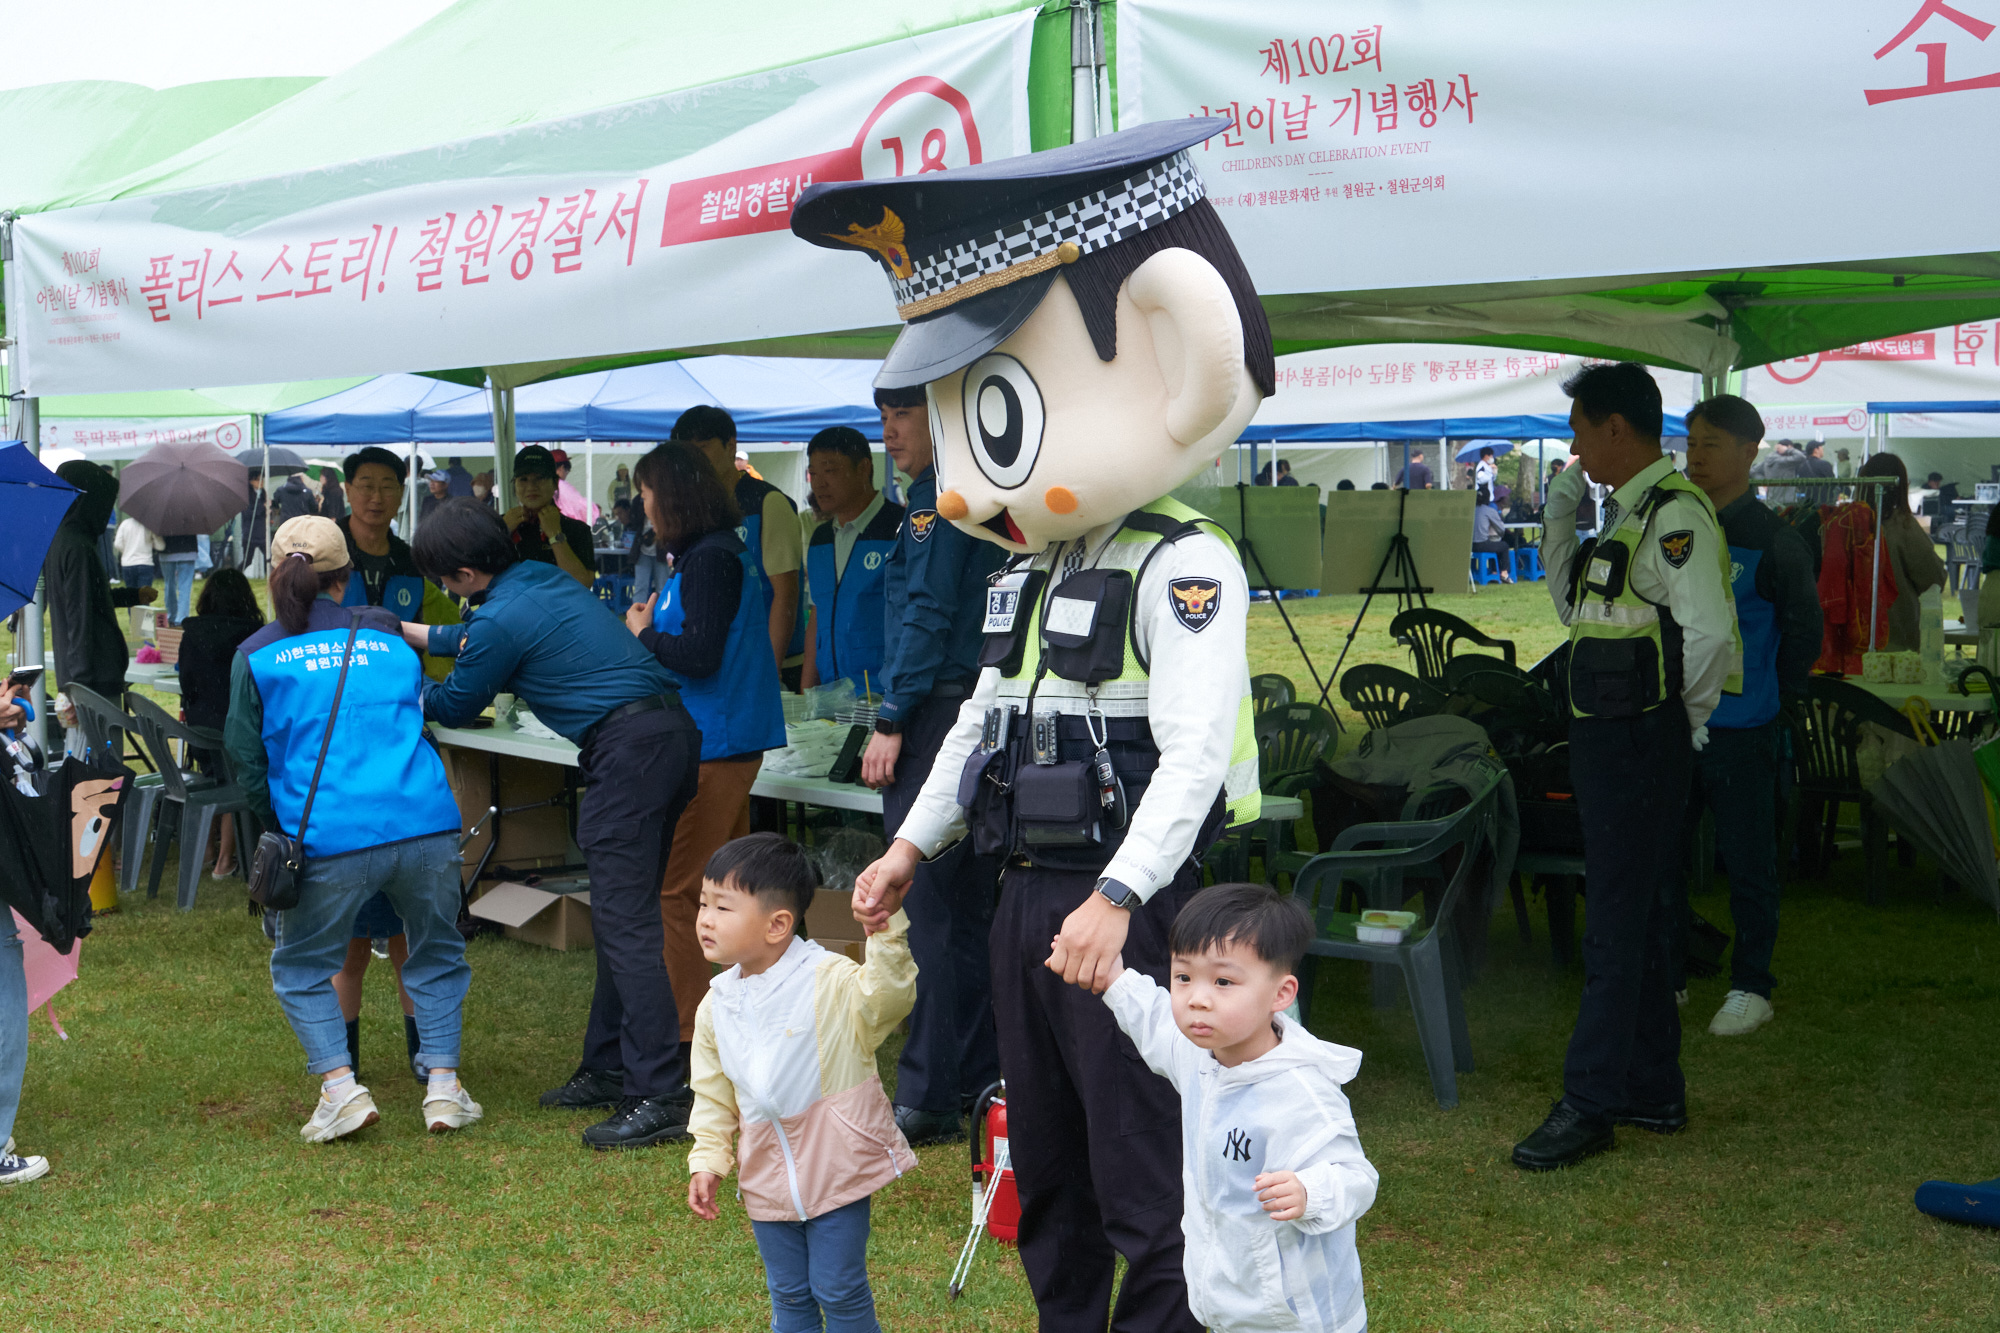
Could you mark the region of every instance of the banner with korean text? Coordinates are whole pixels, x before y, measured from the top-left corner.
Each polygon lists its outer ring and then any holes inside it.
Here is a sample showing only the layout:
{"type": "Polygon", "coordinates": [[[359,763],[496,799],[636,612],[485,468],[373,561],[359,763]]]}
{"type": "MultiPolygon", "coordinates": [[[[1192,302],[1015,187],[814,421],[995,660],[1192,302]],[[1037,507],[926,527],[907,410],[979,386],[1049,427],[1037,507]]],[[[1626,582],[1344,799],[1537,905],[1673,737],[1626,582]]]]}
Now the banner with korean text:
{"type": "Polygon", "coordinates": [[[1744,370],[1741,393],[1760,408],[1769,438],[1840,440],[1865,438],[1871,430],[1870,411],[1889,413],[1893,437],[2000,437],[2000,343],[2000,323],[1986,321],[1873,340],[1744,370]]]}
{"type": "Polygon", "coordinates": [[[910,175],[1029,152],[1028,77],[1033,9],[722,83],[427,151],[237,187],[126,199],[22,218],[16,225],[7,301],[19,385],[37,395],[251,382],[561,360],[895,325],[889,289],[873,266],[802,243],[789,234],[790,208],[810,182],[910,175]]]}
{"type": "Polygon", "coordinates": [[[1986,141],[2000,121],[2000,3],[1965,0],[1689,0],[1673,5],[1604,4],[1599,0],[1519,0],[1508,4],[1379,0],[1335,7],[1309,0],[1121,0],[1117,28],[1119,124],[1210,114],[1230,117],[1231,129],[1193,151],[1211,195],[1265,296],[1665,274],[1993,250],[2000,173],[1966,170],[1966,144],[1986,141]]]}
{"type": "Polygon", "coordinates": [[[175,417],[149,418],[42,418],[40,426],[42,448],[74,450],[93,460],[135,459],[157,444],[173,442],[199,442],[213,444],[231,454],[249,447],[252,436],[249,416],[205,418],[175,417]]]}

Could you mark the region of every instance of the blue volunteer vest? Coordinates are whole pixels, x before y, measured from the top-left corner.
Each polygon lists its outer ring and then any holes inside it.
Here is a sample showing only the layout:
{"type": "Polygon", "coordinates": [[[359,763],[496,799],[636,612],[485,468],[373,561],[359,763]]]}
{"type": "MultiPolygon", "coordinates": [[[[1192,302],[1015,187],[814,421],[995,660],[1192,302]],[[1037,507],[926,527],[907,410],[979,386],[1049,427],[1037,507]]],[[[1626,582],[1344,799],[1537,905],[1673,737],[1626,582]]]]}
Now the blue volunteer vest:
{"type": "MultiPolygon", "coordinates": [[[[768,630],[768,601],[759,592],[760,579],[754,579],[752,549],[730,532],[703,537],[688,553],[710,543],[730,543],[745,566],[745,580],[720,667],[711,677],[692,679],[668,670],[702,735],[701,761],[709,761],[782,747],[787,743],[776,663],[773,659],[768,630]]],[[[664,584],[654,611],[654,628],[664,634],[679,635],[686,619],[681,574],[678,570],[664,584]]]]}
{"type": "MultiPolygon", "coordinates": [[[[424,580],[418,576],[390,575],[385,581],[381,606],[404,621],[423,622],[424,580]]],[[[358,572],[348,579],[346,593],[342,605],[350,608],[368,605],[363,581],[358,572]]]]}
{"type": "Polygon", "coordinates": [[[1707,723],[1712,728],[1752,728],[1764,725],[1777,715],[1780,699],[1775,669],[1779,642],[1776,605],[1756,592],[1756,573],[1764,551],[1730,545],[1732,587],[1743,648],[1742,694],[1725,693],[1707,723]]]}
{"type": "MultiPolygon", "coordinates": [[[[767,646],[769,642],[769,616],[776,596],[764,567],[763,540],[763,507],[766,496],[774,492],[783,497],[795,516],[797,507],[772,484],[741,473],[735,489],[735,500],[743,517],[735,533],[745,546],[747,554],[746,568],[761,586],[767,646]]],[[[787,648],[787,657],[801,655],[805,650],[805,600],[800,597],[792,639],[787,648]]]]}
{"type": "Polygon", "coordinates": [[[854,541],[844,573],[836,574],[835,522],[829,520],[816,527],[806,553],[806,568],[815,612],[815,663],[821,684],[847,677],[859,692],[865,686],[879,694],[883,688],[882,666],[886,657],[887,585],[889,563],[897,545],[904,514],[903,507],[886,501],[854,541]]]}
{"type": "MultiPolygon", "coordinates": [[[[308,856],[332,856],[460,829],[460,816],[439,755],[424,736],[418,693],[423,682],[419,656],[393,632],[365,624],[359,631],[306,835],[308,856]]],[[[349,631],[344,611],[337,626],[315,627],[293,637],[276,624],[245,641],[242,650],[261,697],[270,802],[281,827],[295,833],[331,711],[349,631]]]]}

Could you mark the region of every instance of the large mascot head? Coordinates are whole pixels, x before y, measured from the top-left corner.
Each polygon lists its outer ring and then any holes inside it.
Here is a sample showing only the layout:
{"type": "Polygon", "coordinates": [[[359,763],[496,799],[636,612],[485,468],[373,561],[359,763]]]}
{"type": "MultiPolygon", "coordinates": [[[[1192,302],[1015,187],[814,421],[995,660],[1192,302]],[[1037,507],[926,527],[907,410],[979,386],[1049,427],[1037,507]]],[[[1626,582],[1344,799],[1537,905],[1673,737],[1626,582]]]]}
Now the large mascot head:
{"type": "Polygon", "coordinates": [[[886,269],[905,326],[875,383],[886,390],[926,386],[939,482],[938,511],[961,528],[1014,551],[1033,551],[1080,535],[1168,493],[1204,468],[1239,435],[1275,384],[1269,325],[1238,253],[1208,200],[1186,148],[1222,131],[1228,122],[1212,118],[1150,124],[1069,147],[965,168],[890,180],[818,184],[807,191],[792,216],[793,232],[825,248],[868,252],[886,269]]]}

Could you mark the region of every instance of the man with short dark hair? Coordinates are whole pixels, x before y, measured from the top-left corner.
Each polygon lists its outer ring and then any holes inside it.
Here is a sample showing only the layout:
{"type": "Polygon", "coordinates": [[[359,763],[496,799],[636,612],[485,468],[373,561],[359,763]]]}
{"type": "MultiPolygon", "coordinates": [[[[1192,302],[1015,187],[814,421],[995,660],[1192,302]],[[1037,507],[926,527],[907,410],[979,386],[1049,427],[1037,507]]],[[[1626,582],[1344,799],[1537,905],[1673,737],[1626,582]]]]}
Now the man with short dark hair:
{"type": "MultiPolygon", "coordinates": [[[[406,460],[380,446],[367,446],[347,456],[343,463],[350,512],[335,521],[345,538],[354,576],[348,580],[345,605],[386,607],[401,620],[436,625],[461,623],[462,618],[455,602],[419,573],[409,546],[391,530],[391,523],[402,510],[406,460]]],[[[440,680],[451,670],[451,659],[423,656],[424,668],[429,677],[440,680]]]]}
{"type": "Polygon", "coordinates": [[[1431,471],[1424,461],[1425,455],[1423,450],[1411,451],[1407,465],[1398,475],[1395,482],[1395,489],[1419,490],[1432,488],[1433,480],[1431,471]]]}
{"type": "Polygon", "coordinates": [[[658,899],[674,828],[696,789],[700,736],[667,672],[600,600],[554,564],[520,559],[506,525],[489,510],[468,498],[448,500],[417,533],[412,549],[419,568],[478,609],[466,626],[402,625],[412,646],[458,660],[449,678],[425,683],[421,700],[425,717],[458,727],[478,716],[500,691],[516,694],[545,724],[578,746],[582,785],[575,838],[588,867],[596,981],[581,1063],[567,1083],[542,1095],[543,1106],[564,1109],[613,1106],[613,1115],[583,1132],[584,1145],[598,1150],[637,1147],[685,1137],[693,1097],[675,1002],[664,960],[664,929],[658,899]]]}
{"type": "Polygon", "coordinates": [[[864,437],[851,427],[835,426],[818,432],[807,445],[808,483],[819,510],[829,518],[816,526],[807,547],[805,564],[810,596],[807,655],[801,685],[806,689],[846,677],[857,692],[879,692],[883,687],[882,668],[886,650],[887,573],[906,511],[902,505],[886,501],[874,483],[874,457],[864,437]]]}
{"type": "Polygon", "coordinates": [[[1708,497],[1677,472],[1661,448],[1662,408],[1659,387],[1644,367],[1630,362],[1586,367],[1566,382],[1576,461],[1549,489],[1542,553],[1550,594],[1570,635],[1567,664],[1571,780],[1583,829],[1586,873],[1585,986],[1564,1066],[1563,1094],[1540,1127],[1514,1148],[1513,1161],[1523,1169],[1548,1171],[1613,1147],[1615,1122],[1668,1134],[1686,1126],[1685,1083],[1679,1065],[1680,1027],[1671,974],[1670,910],[1680,886],[1682,821],[1695,753],[1708,743],[1706,724],[1725,691],[1740,690],[1741,653],[1731,597],[1728,556],[1708,497]],[[1587,480],[1610,486],[1597,538],[1580,550],[1572,521],[1587,480]]]}
{"type": "MultiPolygon", "coordinates": [[[[1833,463],[1825,457],[1825,445],[1817,440],[1808,447],[1805,468],[1801,475],[1816,478],[1831,478],[1835,476],[1833,463]]],[[[1829,498],[1816,493],[1814,498],[1819,499],[1829,498]]]]}
{"type": "Polygon", "coordinates": [[[778,488],[736,467],[737,429],[732,416],[719,406],[700,405],[687,409],[676,420],[669,438],[692,446],[707,459],[726,491],[734,496],[743,521],[739,532],[749,553],[752,570],[762,581],[773,650],[785,689],[798,690],[806,647],[800,570],[804,560],[795,504],[778,488]]]}
{"type": "Polygon", "coordinates": [[[1730,990],[1708,1029],[1715,1036],[1737,1036],[1754,1031],[1772,1018],[1770,965],[1777,936],[1779,908],[1777,796],[1781,699],[1802,697],[1821,646],[1823,625],[1811,552],[1802,536],[1757,499],[1749,477],[1764,427],[1754,405],[1732,394],[1701,401],[1688,414],[1687,477],[1707,494],[1717,513],[1731,558],[1732,588],[1744,655],[1742,693],[1724,695],[1709,720],[1709,743],[1695,757],[1696,798],[1713,814],[1717,846],[1727,872],[1736,937],[1731,956],[1730,990]]]}

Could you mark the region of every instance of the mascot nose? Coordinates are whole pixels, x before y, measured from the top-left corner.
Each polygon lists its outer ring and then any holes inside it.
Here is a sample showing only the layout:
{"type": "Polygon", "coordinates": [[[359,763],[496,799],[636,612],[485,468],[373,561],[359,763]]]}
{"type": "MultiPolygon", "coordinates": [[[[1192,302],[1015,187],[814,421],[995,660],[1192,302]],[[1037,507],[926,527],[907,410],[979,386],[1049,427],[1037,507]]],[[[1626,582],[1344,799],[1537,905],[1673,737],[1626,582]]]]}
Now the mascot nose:
{"type": "Polygon", "coordinates": [[[1046,507],[1053,513],[1066,515],[1075,512],[1078,506],[1078,500],[1072,491],[1063,486],[1051,486],[1045,492],[1044,499],[1046,507]]]}
{"type": "Polygon", "coordinates": [[[938,495],[936,502],[936,509],[940,516],[949,521],[956,521],[965,518],[969,512],[969,507],[965,499],[954,490],[946,490],[938,495]]]}

